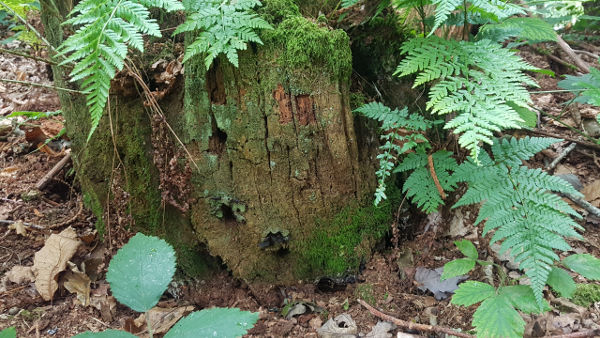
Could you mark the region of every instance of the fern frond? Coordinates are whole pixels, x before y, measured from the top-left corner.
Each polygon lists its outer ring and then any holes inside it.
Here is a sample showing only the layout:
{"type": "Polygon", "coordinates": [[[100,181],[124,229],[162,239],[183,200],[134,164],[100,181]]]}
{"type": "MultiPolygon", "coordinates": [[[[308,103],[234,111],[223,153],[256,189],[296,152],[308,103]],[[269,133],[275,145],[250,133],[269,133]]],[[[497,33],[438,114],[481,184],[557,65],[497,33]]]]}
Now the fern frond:
{"type": "Polygon", "coordinates": [[[477,40],[485,39],[497,42],[501,42],[514,37],[527,40],[532,43],[548,41],[556,41],[557,35],[552,26],[542,19],[530,17],[513,17],[496,24],[487,24],[481,27],[476,37],[477,40]]]}
{"type": "Polygon", "coordinates": [[[539,169],[530,169],[521,165],[520,161],[529,158],[559,139],[524,138],[519,140],[513,138],[509,140],[493,140],[492,157],[481,155],[481,165],[477,166],[472,159],[462,164],[455,173],[455,180],[468,182],[469,187],[466,193],[454,206],[483,202],[475,224],[487,220],[482,234],[495,231],[491,242],[502,241],[501,251],[509,251],[531,280],[531,284],[537,303],[541,308],[542,300],[542,291],[553,264],[558,258],[554,250],[568,251],[570,247],[565,238],[582,238],[577,231],[583,229],[571,217],[582,217],[553,192],[580,195],[570,184],[558,177],[548,175],[539,169]]]}
{"type": "Polygon", "coordinates": [[[431,127],[431,122],[427,121],[422,115],[416,114],[409,114],[406,107],[401,110],[396,109],[392,110],[388,107],[379,102],[373,102],[363,105],[354,111],[360,113],[366,117],[381,122],[385,125],[384,130],[388,128],[405,128],[412,131],[424,131],[431,127]]]}
{"type": "MultiPolygon", "coordinates": [[[[428,166],[428,155],[423,151],[408,154],[393,172],[413,171],[404,183],[403,190],[407,195],[423,212],[428,213],[436,211],[444,202],[431,174],[430,168],[428,166]]],[[[456,187],[457,183],[451,173],[459,167],[451,152],[443,151],[438,151],[432,155],[436,175],[441,187],[445,191],[453,191],[456,187]]]]}
{"type": "Polygon", "coordinates": [[[205,67],[208,69],[216,57],[220,54],[225,55],[230,63],[238,68],[238,51],[247,49],[247,42],[263,43],[255,31],[262,29],[272,29],[269,23],[250,10],[257,6],[261,6],[261,2],[257,0],[227,0],[221,2],[207,1],[201,6],[196,5],[192,8],[194,12],[188,16],[185,22],[176,29],[174,34],[199,30],[196,40],[187,47],[183,62],[185,62],[194,56],[204,54],[205,67]]]}
{"type": "Polygon", "coordinates": [[[78,27],[75,33],[65,40],[59,48],[61,55],[68,55],[61,65],[77,63],[70,74],[72,82],[84,79],[81,85],[83,90],[87,92],[86,97],[91,117],[91,128],[88,136],[88,140],[96,129],[102,116],[109,95],[110,81],[114,78],[115,74],[123,68],[129,47],[143,51],[143,35],[161,36],[160,29],[155,20],[150,18],[149,8],[154,7],[160,8],[170,11],[184,9],[180,2],[173,0],[144,0],[140,1],[120,0],[99,1],[95,0],[83,0],[76,5],[70,14],[70,18],[64,23],[78,27]]]}
{"type": "Polygon", "coordinates": [[[435,20],[434,25],[430,34],[431,35],[438,28],[445,23],[448,18],[452,12],[462,5],[463,5],[463,0],[432,0],[433,4],[436,5],[435,14],[435,20]]]}
{"type": "Polygon", "coordinates": [[[414,84],[416,86],[436,80],[440,80],[430,90],[427,108],[438,114],[459,113],[455,119],[446,124],[445,128],[454,129],[454,133],[459,134],[459,143],[470,151],[471,156],[477,161],[480,144],[485,143],[491,144],[494,132],[512,128],[518,129],[525,123],[513,106],[528,107],[532,100],[524,85],[537,86],[534,80],[523,72],[537,69],[525,62],[511,51],[489,40],[482,40],[474,43],[462,41],[446,40],[435,37],[413,39],[403,45],[401,52],[407,55],[397,68],[396,75],[403,76],[419,72],[414,84]]]}

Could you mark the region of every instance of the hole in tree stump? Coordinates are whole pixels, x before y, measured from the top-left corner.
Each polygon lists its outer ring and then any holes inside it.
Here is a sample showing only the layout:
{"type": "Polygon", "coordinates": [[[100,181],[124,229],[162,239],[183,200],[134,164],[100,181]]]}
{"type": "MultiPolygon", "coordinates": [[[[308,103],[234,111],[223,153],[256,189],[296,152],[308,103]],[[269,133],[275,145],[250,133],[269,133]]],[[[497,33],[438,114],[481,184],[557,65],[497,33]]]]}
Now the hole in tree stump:
{"type": "Polygon", "coordinates": [[[222,154],[225,149],[226,145],[227,138],[227,134],[217,127],[215,125],[213,128],[213,133],[211,137],[209,139],[209,151],[214,154],[218,155],[222,154]]]}
{"type": "Polygon", "coordinates": [[[221,67],[219,67],[219,60],[215,59],[212,65],[207,72],[207,82],[207,91],[210,97],[211,103],[218,105],[222,105],[226,104],[226,95],[223,77],[223,73],[221,67]]]}

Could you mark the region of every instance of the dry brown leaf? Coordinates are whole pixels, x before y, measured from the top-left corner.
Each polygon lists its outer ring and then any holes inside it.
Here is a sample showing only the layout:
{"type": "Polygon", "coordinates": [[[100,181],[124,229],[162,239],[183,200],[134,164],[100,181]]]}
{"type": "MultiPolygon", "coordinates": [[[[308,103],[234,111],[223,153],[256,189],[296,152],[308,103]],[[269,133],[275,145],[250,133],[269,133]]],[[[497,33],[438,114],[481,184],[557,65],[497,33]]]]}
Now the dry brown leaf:
{"type": "MultiPolygon", "coordinates": [[[[180,318],[194,310],[194,306],[181,306],[183,307],[171,308],[167,308],[155,307],[149,310],[147,313],[149,316],[149,322],[152,323],[153,333],[158,334],[162,334],[167,332],[180,318]]],[[[136,326],[141,327],[146,323],[146,314],[141,314],[134,322],[136,326]]]]}
{"type": "Polygon", "coordinates": [[[7,228],[10,230],[15,230],[16,234],[23,236],[25,236],[27,235],[27,231],[25,226],[23,222],[21,221],[16,221],[7,228]]]}
{"type": "Polygon", "coordinates": [[[28,266],[17,266],[13,266],[11,270],[6,273],[6,276],[9,281],[16,284],[22,284],[32,282],[34,278],[32,270],[32,267],[28,266]]]}
{"type": "Polygon", "coordinates": [[[600,204],[600,180],[595,180],[595,181],[585,186],[582,191],[587,201],[598,207],[600,204]]]}
{"type": "Polygon", "coordinates": [[[77,298],[81,305],[86,306],[90,305],[90,278],[84,273],[79,270],[75,264],[68,262],[72,270],[65,273],[62,279],[64,282],[64,286],[69,292],[77,294],[77,298]]]}
{"type": "Polygon", "coordinates": [[[36,288],[38,292],[44,300],[48,301],[52,299],[54,294],[58,287],[56,279],[58,274],[65,270],[67,263],[73,256],[81,243],[77,238],[77,233],[70,227],[57,234],[52,234],[46,241],[45,246],[35,254],[33,269],[36,280],[35,281],[36,288]]]}

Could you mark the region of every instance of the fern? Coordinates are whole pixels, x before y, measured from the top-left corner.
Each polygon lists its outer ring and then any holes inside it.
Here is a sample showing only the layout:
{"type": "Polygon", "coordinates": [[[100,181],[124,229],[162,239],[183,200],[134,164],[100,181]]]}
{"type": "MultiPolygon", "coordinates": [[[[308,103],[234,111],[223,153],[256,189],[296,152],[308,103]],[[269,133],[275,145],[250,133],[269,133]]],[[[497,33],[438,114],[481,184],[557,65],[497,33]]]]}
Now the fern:
{"type": "MultiPolygon", "coordinates": [[[[578,76],[566,75],[566,79],[558,83],[558,86],[564,89],[582,92],[574,100],[574,102],[585,103],[600,106],[600,70],[590,66],[590,73],[578,76]]],[[[600,115],[597,116],[600,122],[600,115]]]]}
{"type": "Polygon", "coordinates": [[[569,251],[570,247],[564,237],[582,238],[576,230],[582,230],[581,226],[574,222],[572,217],[581,218],[566,202],[552,192],[580,195],[569,183],[557,177],[548,175],[539,169],[530,169],[521,165],[521,160],[527,160],[536,153],[559,140],[547,138],[531,138],[527,137],[519,140],[515,139],[493,140],[492,153],[493,159],[486,153],[481,153],[480,166],[472,160],[463,163],[454,174],[454,180],[461,182],[468,182],[469,189],[453,207],[482,202],[475,225],[487,219],[483,232],[485,234],[495,230],[491,242],[502,241],[501,252],[509,250],[531,281],[531,286],[537,303],[541,309],[543,296],[542,291],[552,268],[553,263],[559,259],[554,250],[569,251]]]}
{"type": "Polygon", "coordinates": [[[361,0],[342,0],[341,4],[342,8],[344,8],[352,6],[358,3],[361,0]]]}
{"type": "MultiPolygon", "coordinates": [[[[430,213],[435,212],[444,201],[433,179],[429,165],[428,156],[425,152],[419,151],[407,155],[402,162],[396,168],[393,172],[398,172],[413,171],[404,183],[403,190],[407,195],[423,212],[430,213]]],[[[452,157],[452,153],[445,151],[438,151],[431,156],[434,164],[434,171],[441,187],[445,191],[453,191],[456,187],[456,181],[451,173],[458,168],[458,164],[452,157]]]]}
{"type": "Polygon", "coordinates": [[[385,194],[387,179],[396,165],[397,160],[397,156],[404,154],[414,149],[424,149],[429,147],[429,141],[419,132],[430,128],[433,124],[429,121],[425,120],[423,116],[416,114],[409,114],[407,108],[400,110],[396,109],[392,110],[381,103],[374,102],[363,105],[354,111],[360,113],[369,118],[382,122],[380,129],[382,132],[381,138],[383,143],[380,147],[380,154],[376,157],[380,160],[379,169],[375,172],[378,179],[378,186],[375,193],[375,199],[374,204],[377,205],[383,200],[387,198],[385,194]]]}
{"type": "Polygon", "coordinates": [[[174,34],[193,31],[201,31],[195,40],[187,47],[183,62],[185,62],[196,55],[206,53],[204,59],[207,70],[216,57],[222,52],[234,66],[238,68],[238,50],[247,50],[247,42],[263,43],[255,30],[261,29],[273,29],[268,23],[250,10],[257,6],[261,6],[261,2],[257,0],[226,0],[224,1],[208,1],[202,2],[195,7],[184,23],[175,30],[174,34]]]}
{"type": "Polygon", "coordinates": [[[557,36],[552,26],[546,22],[538,18],[524,17],[516,17],[512,18],[509,18],[498,24],[489,24],[482,26],[476,37],[477,40],[486,39],[497,42],[501,42],[514,37],[525,39],[533,43],[548,41],[556,41],[557,36]]]}
{"type": "MultiPolygon", "coordinates": [[[[502,0],[472,0],[466,10],[470,12],[479,14],[483,17],[497,21],[516,14],[525,14],[525,11],[520,7],[502,0]]],[[[459,10],[465,11],[463,0],[432,0],[433,4],[436,5],[435,14],[435,21],[430,36],[438,28],[445,23],[454,11],[459,10]]]]}
{"type": "Polygon", "coordinates": [[[72,53],[59,65],[76,64],[70,74],[72,82],[83,80],[82,87],[87,92],[86,97],[91,116],[91,127],[88,137],[88,141],[96,129],[102,116],[109,94],[110,83],[118,71],[122,70],[128,51],[128,46],[143,52],[143,34],[161,37],[159,26],[155,20],[150,18],[149,8],[156,7],[171,11],[183,9],[182,5],[174,0],[110,0],[106,1],[94,0],[82,0],[70,13],[71,18],[64,23],[78,27],[75,33],[62,43],[59,49],[62,55],[72,53]]]}
{"type": "Polygon", "coordinates": [[[470,151],[471,156],[477,161],[481,143],[492,143],[493,133],[505,129],[513,128],[518,129],[524,122],[513,106],[528,107],[531,102],[531,98],[524,85],[537,86],[534,80],[523,72],[538,70],[525,62],[511,51],[502,47],[498,44],[488,40],[473,42],[446,40],[433,36],[426,38],[415,38],[402,45],[401,52],[407,55],[398,67],[395,74],[401,77],[419,72],[413,87],[436,80],[440,80],[430,90],[427,108],[438,114],[458,113],[458,116],[445,125],[445,129],[454,129],[454,133],[459,134],[459,143],[470,151]]]}

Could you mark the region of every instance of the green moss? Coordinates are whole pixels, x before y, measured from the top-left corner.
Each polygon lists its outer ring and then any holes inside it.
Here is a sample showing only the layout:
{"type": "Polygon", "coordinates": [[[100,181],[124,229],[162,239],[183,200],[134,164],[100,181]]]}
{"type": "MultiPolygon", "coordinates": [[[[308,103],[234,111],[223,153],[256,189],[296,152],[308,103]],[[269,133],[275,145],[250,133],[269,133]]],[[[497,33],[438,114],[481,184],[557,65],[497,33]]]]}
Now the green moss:
{"type": "Polygon", "coordinates": [[[105,231],[105,224],[103,221],[103,208],[100,201],[97,196],[93,194],[91,189],[88,190],[86,189],[83,194],[83,198],[84,206],[92,211],[92,212],[96,217],[96,222],[95,226],[101,239],[104,235],[105,231]]]}
{"type": "Polygon", "coordinates": [[[587,308],[591,305],[596,302],[600,302],[600,285],[594,284],[577,284],[576,289],[572,297],[573,302],[576,304],[587,308]]]}
{"type": "Polygon", "coordinates": [[[285,18],[293,16],[300,16],[300,12],[298,7],[293,0],[268,0],[263,2],[263,7],[259,8],[258,13],[260,16],[273,25],[273,24],[277,24],[284,20],[285,18]]]}
{"type": "Polygon", "coordinates": [[[367,99],[365,95],[363,93],[359,92],[352,92],[354,93],[350,93],[350,106],[352,110],[354,110],[362,106],[367,103],[367,99]]]}
{"type": "Polygon", "coordinates": [[[393,220],[394,209],[402,197],[399,189],[389,187],[389,199],[378,207],[371,205],[359,207],[352,205],[347,206],[325,225],[323,221],[319,221],[318,231],[314,232],[301,249],[303,256],[301,267],[307,271],[301,271],[301,275],[317,276],[322,275],[338,275],[346,273],[356,273],[362,260],[368,259],[374,246],[384,238],[388,231],[393,220]]]}
{"type": "Polygon", "coordinates": [[[303,17],[296,16],[285,19],[275,30],[267,30],[263,32],[263,40],[266,46],[272,46],[279,55],[279,63],[293,69],[307,69],[324,67],[328,70],[331,77],[337,79],[348,79],[352,68],[352,57],[348,35],[343,30],[331,30],[325,27],[321,27],[303,17]]]}

